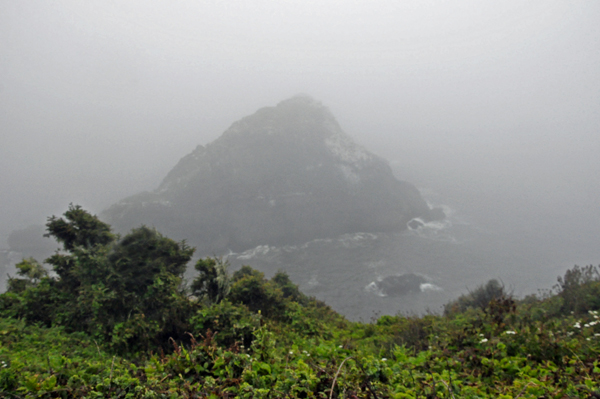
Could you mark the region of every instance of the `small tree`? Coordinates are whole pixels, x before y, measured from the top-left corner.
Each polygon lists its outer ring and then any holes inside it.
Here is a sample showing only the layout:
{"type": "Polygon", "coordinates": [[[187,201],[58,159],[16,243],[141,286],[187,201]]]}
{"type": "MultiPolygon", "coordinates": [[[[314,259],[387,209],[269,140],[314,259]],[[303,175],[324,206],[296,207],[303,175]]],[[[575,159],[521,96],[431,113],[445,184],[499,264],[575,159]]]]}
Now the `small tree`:
{"type": "Polygon", "coordinates": [[[478,308],[482,310],[486,309],[491,301],[497,301],[503,298],[511,297],[511,295],[506,292],[504,285],[495,279],[490,279],[485,285],[481,285],[473,291],[461,296],[455,300],[450,302],[444,306],[444,312],[446,315],[463,312],[469,308],[478,308]]]}
{"type": "Polygon", "coordinates": [[[161,235],[154,229],[143,226],[133,230],[122,238],[111,233],[109,225],[77,206],[70,205],[63,218],[50,217],[47,224],[48,235],[56,238],[63,245],[64,253],[58,252],[46,260],[56,272],[56,277],[49,277],[43,268],[33,260],[21,261],[19,274],[25,278],[11,284],[14,292],[18,290],[22,300],[17,314],[31,321],[62,325],[71,330],[84,331],[96,338],[110,342],[117,350],[134,351],[154,345],[165,344],[169,337],[180,339],[184,337],[192,305],[185,295],[182,285],[183,273],[195,249],[182,242],[177,242],[161,235]]]}
{"type": "Polygon", "coordinates": [[[270,281],[276,285],[282,292],[284,298],[303,304],[305,304],[308,302],[308,298],[299,290],[298,285],[294,284],[289,277],[289,275],[284,271],[279,270],[271,279],[270,281]]]}
{"type": "Polygon", "coordinates": [[[59,218],[55,216],[49,217],[46,224],[47,232],[44,236],[54,238],[63,245],[63,250],[69,254],[57,253],[46,259],[46,263],[52,265],[54,270],[59,277],[58,284],[63,291],[68,291],[75,294],[79,287],[83,276],[86,272],[84,265],[77,261],[76,252],[80,255],[84,253],[91,256],[96,252],[102,252],[105,247],[116,240],[117,236],[111,232],[111,226],[99,220],[97,216],[91,214],[78,205],[70,204],[68,210],[59,218]]]}
{"type": "Polygon", "coordinates": [[[70,204],[68,209],[64,214],[64,219],[55,216],[49,217],[46,225],[48,233],[43,236],[49,237],[52,236],[60,243],[62,243],[65,250],[70,251],[77,247],[91,248],[97,245],[106,245],[115,240],[116,236],[111,233],[111,229],[109,225],[101,221],[95,216],[84,210],[78,205],[70,204]]]}
{"type": "Polygon", "coordinates": [[[571,312],[578,313],[585,313],[591,310],[596,310],[600,308],[600,272],[597,266],[590,265],[582,267],[576,265],[571,269],[566,271],[564,277],[557,277],[558,284],[554,287],[558,292],[559,296],[563,301],[560,312],[566,314],[571,312]]]}
{"type": "Polygon", "coordinates": [[[247,306],[251,311],[255,312],[259,311],[267,317],[282,317],[285,310],[285,306],[283,294],[277,285],[269,281],[265,278],[263,273],[248,266],[243,266],[240,270],[236,271],[233,276],[233,282],[229,296],[234,303],[241,303],[247,306]]]}
{"type": "Polygon", "coordinates": [[[37,261],[33,258],[27,258],[29,259],[24,259],[16,265],[17,271],[17,275],[22,278],[15,278],[9,277],[7,291],[19,293],[24,291],[28,288],[37,286],[42,279],[48,276],[48,271],[37,261]]]}
{"type": "Polygon", "coordinates": [[[231,286],[231,279],[228,273],[229,262],[225,261],[221,258],[209,258],[201,259],[196,263],[195,268],[200,274],[193,282],[191,286],[192,294],[207,301],[211,304],[215,304],[220,302],[229,294],[231,286]]]}
{"type": "Polygon", "coordinates": [[[187,319],[191,309],[182,287],[183,273],[195,250],[183,242],[177,242],[162,235],[154,229],[143,226],[134,230],[112,245],[107,255],[108,274],[103,278],[102,285],[110,296],[105,305],[106,325],[114,328],[108,332],[114,344],[126,348],[140,348],[166,341],[169,337],[182,338],[187,326],[187,319]]]}

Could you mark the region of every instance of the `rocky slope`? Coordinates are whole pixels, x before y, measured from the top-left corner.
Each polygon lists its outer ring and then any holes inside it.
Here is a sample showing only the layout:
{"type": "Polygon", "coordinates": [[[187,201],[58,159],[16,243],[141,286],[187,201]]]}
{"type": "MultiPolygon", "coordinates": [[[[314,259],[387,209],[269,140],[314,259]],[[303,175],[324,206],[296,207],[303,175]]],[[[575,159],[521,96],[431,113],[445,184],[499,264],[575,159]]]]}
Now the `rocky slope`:
{"type": "Polygon", "coordinates": [[[237,251],[263,244],[276,245],[295,243],[352,232],[392,231],[405,229],[407,222],[416,217],[428,219],[439,215],[431,211],[414,186],[396,179],[385,161],[356,144],[344,133],[331,113],[322,104],[304,96],[297,96],[270,107],[262,108],[255,113],[236,122],[215,141],[197,148],[178,162],[155,191],[142,193],[120,201],[104,212],[104,219],[120,231],[144,224],[154,226],[169,237],[188,240],[203,255],[219,254],[229,250],[237,251]]]}

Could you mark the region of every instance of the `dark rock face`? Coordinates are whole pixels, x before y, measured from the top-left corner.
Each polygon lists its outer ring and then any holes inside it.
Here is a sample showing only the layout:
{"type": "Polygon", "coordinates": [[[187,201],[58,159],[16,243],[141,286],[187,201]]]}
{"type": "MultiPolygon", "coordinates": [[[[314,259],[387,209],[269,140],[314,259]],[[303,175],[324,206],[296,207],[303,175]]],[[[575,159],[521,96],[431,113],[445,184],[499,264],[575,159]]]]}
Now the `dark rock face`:
{"type": "Polygon", "coordinates": [[[142,193],[123,200],[105,211],[104,218],[120,231],[143,224],[152,225],[171,238],[184,239],[196,246],[200,254],[218,254],[229,249],[237,251],[263,244],[276,245],[296,243],[348,233],[402,230],[408,221],[416,217],[430,218],[430,210],[414,186],[396,179],[386,161],[355,144],[342,130],[327,108],[308,97],[300,96],[281,102],[275,107],[263,108],[235,123],[216,140],[205,147],[200,146],[179,161],[155,191],[142,193]]]}
{"type": "Polygon", "coordinates": [[[420,219],[416,218],[409,221],[407,225],[410,229],[415,230],[420,228],[424,226],[425,224],[420,219]]]}
{"type": "Polygon", "coordinates": [[[416,293],[421,292],[421,284],[425,284],[427,281],[424,277],[413,273],[408,273],[397,276],[388,276],[381,281],[377,282],[377,287],[383,295],[395,297],[396,296],[402,296],[411,293],[416,293]]]}

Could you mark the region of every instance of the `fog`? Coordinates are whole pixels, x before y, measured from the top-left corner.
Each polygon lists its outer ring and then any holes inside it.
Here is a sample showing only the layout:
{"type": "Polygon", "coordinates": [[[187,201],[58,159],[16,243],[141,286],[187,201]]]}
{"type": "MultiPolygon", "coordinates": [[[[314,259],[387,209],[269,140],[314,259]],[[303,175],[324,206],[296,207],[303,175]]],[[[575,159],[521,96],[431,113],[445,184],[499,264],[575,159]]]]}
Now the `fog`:
{"type": "Polygon", "coordinates": [[[399,178],[414,182],[426,195],[447,202],[484,227],[533,236],[552,253],[563,253],[553,269],[570,263],[599,262],[600,208],[600,3],[593,1],[378,1],[152,1],[83,1],[20,2],[0,0],[0,249],[6,246],[4,238],[14,229],[44,222],[47,216],[64,212],[71,201],[97,213],[125,196],[156,188],[168,171],[197,145],[215,140],[233,121],[299,93],[306,93],[328,106],[344,130],[368,149],[389,160],[399,178]]]}

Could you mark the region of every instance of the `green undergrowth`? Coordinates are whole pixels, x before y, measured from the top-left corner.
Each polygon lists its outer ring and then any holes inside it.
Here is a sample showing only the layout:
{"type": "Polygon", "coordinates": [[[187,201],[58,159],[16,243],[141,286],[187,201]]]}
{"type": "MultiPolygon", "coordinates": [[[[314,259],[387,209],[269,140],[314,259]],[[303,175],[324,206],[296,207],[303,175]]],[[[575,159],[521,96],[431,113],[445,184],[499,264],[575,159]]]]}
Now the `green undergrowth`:
{"type": "Polygon", "coordinates": [[[194,320],[203,327],[210,326],[203,334],[191,335],[186,343],[171,340],[170,352],[151,351],[121,356],[108,346],[94,341],[82,333],[66,333],[62,327],[44,327],[8,317],[0,320],[0,391],[6,397],[214,398],[226,397],[263,398],[301,397],[370,398],[592,398],[600,396],[600,324],[597,310],[561,314],[564,302],[558,294],[544,299],[529,298],[518,303],[509,298],[494,300],[483,308],[472,308],[450,315],[430,315],[422,317],[384,316],[372,324],[349,322],[315,300],[312,304],[292,306],[283,320],[273,320],[249,311],[246,306],[223,301],[200,310],[194,320]]]}
{"type": "Polygon", "coordinates": [[[44,262],[52,266],[52,273],[34,259],[26,259],[18,265],[18,277],[10,279],[8,292],[0,295],[0,397],[17,398],[461,398],[600,398],[600,276],[597,266],[573,267],[550,290],[521,299],[514,298],[495,279],[446,305],[442,315],[408,316],[383,316],[371,323],[350,322],[320,301],[302,294],[285,273],[279,272],[269,279],[247,265],[230,275],[227,262],[217,258],[200,259],[195,265],[199,276],[187,287],[181,276],[194,250],[143,226],[122,237],[110,234],[110,227],[78,207],[71,207],[64,218],[49,218],[47,231],[63,244],[63,249],[44,262]]]}

